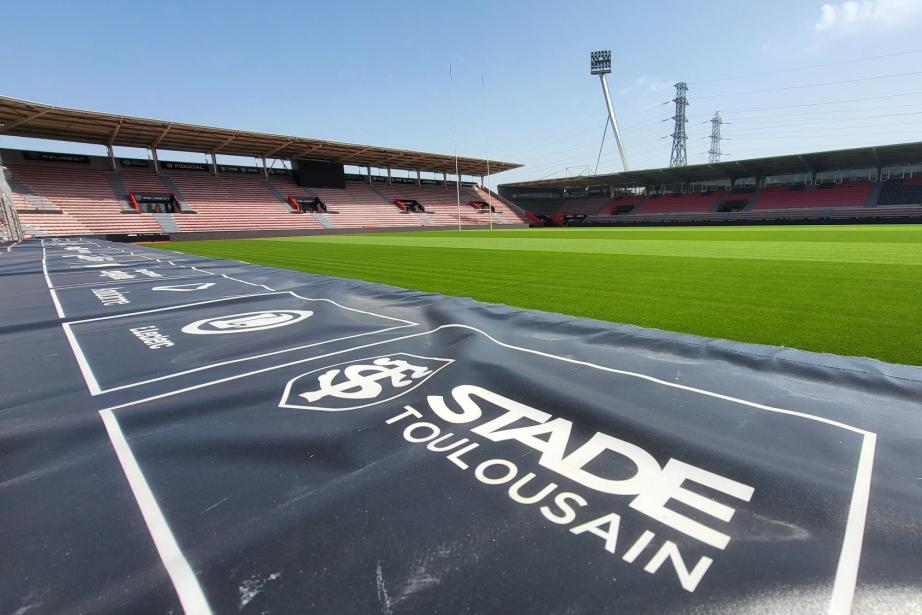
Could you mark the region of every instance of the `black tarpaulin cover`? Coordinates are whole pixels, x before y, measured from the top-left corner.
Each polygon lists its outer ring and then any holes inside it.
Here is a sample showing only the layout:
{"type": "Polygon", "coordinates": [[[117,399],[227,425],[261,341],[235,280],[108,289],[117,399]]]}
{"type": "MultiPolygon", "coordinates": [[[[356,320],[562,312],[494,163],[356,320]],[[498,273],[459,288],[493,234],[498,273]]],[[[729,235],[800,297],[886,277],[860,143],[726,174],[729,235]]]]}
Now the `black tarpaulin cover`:
{"type": "Polygon", "coordinates": [[[87,239],[23,242],[0,259],[0,613],[323,613],[846,612],[908,612],[922,608],[922,369],[867,360],[740,344],[528,311],[380,285],[213,260],[87,239]]]}

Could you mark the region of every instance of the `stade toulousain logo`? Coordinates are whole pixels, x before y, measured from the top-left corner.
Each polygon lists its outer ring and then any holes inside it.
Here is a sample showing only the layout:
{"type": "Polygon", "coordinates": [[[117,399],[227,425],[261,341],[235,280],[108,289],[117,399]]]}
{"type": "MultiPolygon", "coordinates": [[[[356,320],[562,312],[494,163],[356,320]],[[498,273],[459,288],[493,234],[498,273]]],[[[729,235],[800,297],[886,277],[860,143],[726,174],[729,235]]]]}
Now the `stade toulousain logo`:
{"type": "Polygon", "coordinates": [[[198,335],[211,335],[258,331],[291,325],[301,321],[313,315],[313,311],[293,310],[273,310],[265,311],[251,312],[201,320],[188,324],[181,329],[183,333],[198,335]]]}
{"type": "Polygon", "coordinates": [[[415,389],[453,361],[452,359],[425,357],[403,353],[395,353],[387,355],[367,358],[332,365],[299,375],[288,382],[278,407],[297,409],[333,412],[361,409],[396,399],[415,389]]]}

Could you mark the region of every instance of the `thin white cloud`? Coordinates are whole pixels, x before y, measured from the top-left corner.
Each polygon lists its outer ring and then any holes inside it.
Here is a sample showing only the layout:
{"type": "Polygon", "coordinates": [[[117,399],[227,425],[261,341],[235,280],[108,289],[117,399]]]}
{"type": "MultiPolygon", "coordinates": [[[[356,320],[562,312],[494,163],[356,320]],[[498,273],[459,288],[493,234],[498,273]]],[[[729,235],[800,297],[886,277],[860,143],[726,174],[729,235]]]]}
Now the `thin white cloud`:
{"type": "Polygon", "coordinates": [[[619,90],[619,95],[626,95],[635,92],[657,92],[670,89],[674,86],[672,82],[665,81],[645,75],[636,78],[633,82],[619,90]]]}
{"type": "Polygon", "coordinates": [[[820,15],[813,29],[818,32],[842,33],[871,28],[887,28],[902,25],[922,17],[922,0],[848,0],[843,2],[823,4],[820,9],[820,15]]]}

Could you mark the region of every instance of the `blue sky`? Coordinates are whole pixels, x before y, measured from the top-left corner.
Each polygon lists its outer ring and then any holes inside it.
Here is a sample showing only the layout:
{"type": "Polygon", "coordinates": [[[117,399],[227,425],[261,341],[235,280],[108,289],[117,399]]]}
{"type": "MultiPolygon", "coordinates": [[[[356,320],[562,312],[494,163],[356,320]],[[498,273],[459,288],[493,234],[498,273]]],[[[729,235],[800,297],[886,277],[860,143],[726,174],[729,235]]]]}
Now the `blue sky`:
{"type": "MultiPolygon", "coordinates": [[[[827,3],[813,0],[662,2],[579,1],[481,2],[174,2],[156,2],[7,2],[0,25],[0,94],[52,104],[195,123],[445,153],[452,151],[448,65],[454,65],[459,154],[484,156],[484,135],[480,83],[485,78],[490,158],[526,163],[526,168],[496,176],[499,183],[595,170],[605,113],[598,81],[587,73],[589,50],[611,49],[615,60],[610,86],[633,168],[668,165],[671,125],[673,82],[689,82],[688,162],[705,161],[710,125],[705,123],[718,108],[729,124],[723,127],[725,159],[922,140],[922,0],[865,0],[827,3]]],[[[618,171],[620,163],[609,138],[598,171],[618,171]]],[[[5,137],[0,146],[23,146],[23,141],[5,137]]],[[[78,152],[86,147],[54,145],[53,149],[78,152]]]]}

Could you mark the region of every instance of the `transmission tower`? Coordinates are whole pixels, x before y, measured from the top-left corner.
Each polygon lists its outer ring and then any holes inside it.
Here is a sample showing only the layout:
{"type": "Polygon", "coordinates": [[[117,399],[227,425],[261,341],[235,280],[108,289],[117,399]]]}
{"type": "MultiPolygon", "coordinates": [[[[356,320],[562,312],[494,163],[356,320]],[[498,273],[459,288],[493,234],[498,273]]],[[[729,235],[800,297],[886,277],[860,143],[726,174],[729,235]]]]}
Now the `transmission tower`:
{"type": "Polygon", "coordinates": [[[709,159],[709,163],[719,163],[722,155],[721,150],[721,125],[724,123],[720,115],[720,111],[716,111],[714,117],[709,121],[712,125],[710,139],[711,143],[710,148],[708,151],[709,159]]]}
{"type": "Polygon", "coordinates": [[[675,84],[676,90],[676,98],[672,100],[676,105],[676,109],[674,117],[675,125],[674,131],[671,135],[673,139],[672,150],[670,158],[670,167],[687,166],[687,159],[686,144],[687,140],[686,125],[688,121],[686,115],[686,108],[688,104],[687,95],[688,87],[685,82],[680,82],[675,84]]]}

